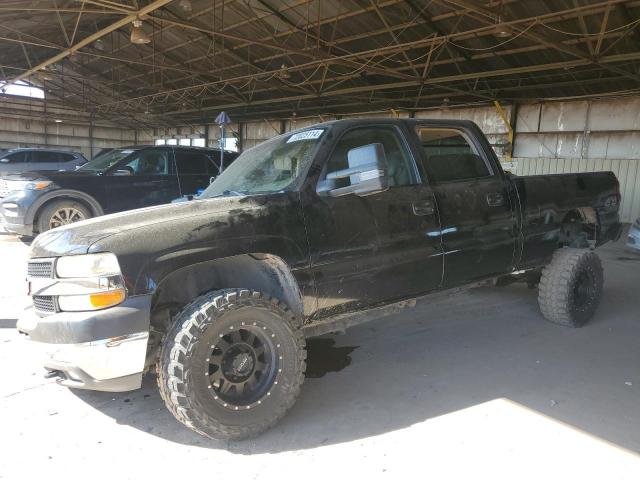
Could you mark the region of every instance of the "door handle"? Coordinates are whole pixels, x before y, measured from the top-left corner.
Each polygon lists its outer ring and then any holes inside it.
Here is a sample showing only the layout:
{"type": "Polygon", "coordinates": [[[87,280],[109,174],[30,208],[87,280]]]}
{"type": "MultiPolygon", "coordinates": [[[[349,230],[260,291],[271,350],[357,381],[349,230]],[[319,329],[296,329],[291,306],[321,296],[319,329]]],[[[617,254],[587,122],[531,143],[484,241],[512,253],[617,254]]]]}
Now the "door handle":
{"type": "Polygon", "coordinates": [[[412,208],[414,215],[420,216],[433,215],[435,211],[434,202],[429,199],[425,200],[416,201],[412,203],[412,208]]]}
{"type": "Polygon", "coordinates": [[[488,205],[493,207],[494,206],[503,206],[504,204],[504,195],[501,193],[490,193],[486,195],[486,200],[488,205]]]}

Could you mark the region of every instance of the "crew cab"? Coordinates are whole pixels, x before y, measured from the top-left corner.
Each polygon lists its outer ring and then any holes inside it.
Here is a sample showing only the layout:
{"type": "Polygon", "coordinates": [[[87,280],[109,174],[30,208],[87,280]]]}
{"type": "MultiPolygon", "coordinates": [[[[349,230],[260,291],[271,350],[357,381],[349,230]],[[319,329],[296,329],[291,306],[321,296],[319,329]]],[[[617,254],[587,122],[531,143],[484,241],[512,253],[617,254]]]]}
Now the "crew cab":
{"type": "Polygon", "coordinates": [[[64,386],[109,391],[138,389],[144,372],[157,371],[159,390],[169,410],[186,426],[208,437],[246,439],[274,425],[294,403],[304,379],[307,337],[336,331],[429,299],[443,291],[461,290],[479,284],[521,280],[539,288],[539,304],[545,319],[571,328],[584,325],[596,311],[603,287],[602,268],[595,248],[620,236],[618,181],[612,172],[521,177],[505,174],[489,143],[475,124],[463,121],[355,119],[324,123],[276,137],[246,151],[194,201],[141,209],[64,226],[39,235],[31,246],[27,275],[34,306],[18,321],[18,330],[30,337],[31,345],[45,351],[44,367],[64,386]]]}
{"type": "Polygon", "coordinates": [[[238,156],[234,152],[225,152],[222,156],[220,150],[181,146],[134,146],[113,149],[97,156],[74,171],[55,172],[45,171],[34,171],[7,176],[0,180],[0,213],[5,217],[5,227],[9,232],[30,236],[61,226],[105,214],[167,203],[181,196],[197,194],[204,190],[221,171],[221,161],[228,166],[238,156]]]}

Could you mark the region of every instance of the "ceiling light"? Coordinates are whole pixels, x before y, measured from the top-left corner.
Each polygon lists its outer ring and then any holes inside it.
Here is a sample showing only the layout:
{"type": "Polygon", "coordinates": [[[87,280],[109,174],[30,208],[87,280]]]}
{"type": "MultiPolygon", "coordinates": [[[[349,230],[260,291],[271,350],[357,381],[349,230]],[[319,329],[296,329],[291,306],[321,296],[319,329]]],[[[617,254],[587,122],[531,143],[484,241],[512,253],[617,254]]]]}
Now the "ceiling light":
{"type": "Polygon", "coordinates": [[[503,24],[503,19],[504,15],[505,7],[502,0],[501,0],[498,6],[496,17],[496,26],[493,35],[499,38],[510,38],[513,34],[513,30],[508,26],[503,24]]]}
{"type": "Polygon", "coordinates": [[[137,19],[132,22],[133,26],[131,32],[130,41],[134,44],[147,44],[151,42],[151,38],[146,34],[142,28],[142,20],[137,19]]]}
{"type": "Polygon", "coordinates": [[[188,12],[192,12],[192,4],[190,0],[180,0],[180,2],[178,4],[179,8],[185,12],[190,13],[188,12]]]}
{"type": "Polygon", "coordinates": [[[497,17],[497,25],[493,35],[499,38],[508,38],[512,36],[513,32],[509,26],[502,24],[502,21],[500,17],[497,17]]]}
{"type": "Polygon", "coordinates": [[[62,123],[62,120],[58,119],[53,120],[56,122],[54,123],[62,123]]]}
{"type": "Polygon", "coordinates": [[[100,51],[104,51],[105,50],[105,46],[103,40],[101,39],[97,39],[94,43],[94,48],[100,51]]]}

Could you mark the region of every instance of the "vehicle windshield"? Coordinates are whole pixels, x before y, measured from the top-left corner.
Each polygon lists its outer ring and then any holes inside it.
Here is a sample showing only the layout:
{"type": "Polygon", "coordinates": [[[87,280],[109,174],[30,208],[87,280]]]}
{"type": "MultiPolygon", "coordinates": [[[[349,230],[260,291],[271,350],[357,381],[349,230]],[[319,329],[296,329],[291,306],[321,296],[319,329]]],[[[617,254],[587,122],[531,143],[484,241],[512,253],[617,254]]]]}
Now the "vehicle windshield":
{"type": "Polygon", "coordinates": [[[298,178],[306,172],[313,158],[316,148],[325,129],[312,129],[287,135],[282,135],[258,145],[244,152],[201,194],[199,198],[209,198],[222,195],[235,194],[252,194],[278,192],[290,187],[298,178]]]}
{"type": "Polygon", "coordinates": [[[124,158],[137,151],[133,149],[114,149],[106,153],[98,156],[78,168],[77,171],[84,171],[103,172],[107,170],[124,158]]]}

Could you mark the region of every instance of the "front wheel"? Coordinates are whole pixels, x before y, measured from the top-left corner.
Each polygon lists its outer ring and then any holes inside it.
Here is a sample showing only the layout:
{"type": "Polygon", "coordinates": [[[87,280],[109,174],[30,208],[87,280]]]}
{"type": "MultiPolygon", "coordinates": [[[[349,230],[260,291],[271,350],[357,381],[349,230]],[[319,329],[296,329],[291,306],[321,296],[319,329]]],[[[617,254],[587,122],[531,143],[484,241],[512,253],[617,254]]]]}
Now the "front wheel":
{"type": "Polygon", "coordinates": [[[584,249],[564,248],[555,252],[551,262],[543,269],[539,287],[538,301],[542,313],[547,320],[567,327],[580,327],[587,323],[595,312],[600,301],[603,288],[603,269],[598,255],[593,251],[584,249]]]}
{"type": "Polygon", "coordinates": [[[38,233],[42,233],[50,229],[88,219],[92,216],[90,210],[84,205],[78,202],[71,200],[59,200],[46,205],[39,215],[37,223],[38,233]]]}
{"type": "Polygon", "coordinates": [[[203,295],[187,306],[179,315],[167,335],[160,353],[158,369],[158,382],[161,395],[172,414],[181,422],[193,430],[207,437],[219,439],[240,439],[255,436],[274,425],[295,402],[304,378],[306,353],[304,337],[299,329],[295,327],[293,315],[282,303],[262,293],[241,289],[216,291],[203,295]]]}

